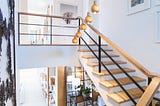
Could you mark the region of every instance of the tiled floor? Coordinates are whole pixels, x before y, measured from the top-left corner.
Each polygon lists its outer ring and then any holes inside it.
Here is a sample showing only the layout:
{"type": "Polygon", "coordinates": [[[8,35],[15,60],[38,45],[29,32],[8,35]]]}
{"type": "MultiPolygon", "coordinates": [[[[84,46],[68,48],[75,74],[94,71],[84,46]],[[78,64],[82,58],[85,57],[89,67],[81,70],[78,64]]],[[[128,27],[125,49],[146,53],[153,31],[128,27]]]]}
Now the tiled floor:
{"type": "MultiPolygon", "coordinates": [[[[40,83],[40,79],[38,78],[40,78],[38,70],[34,69],[29,69],[31,70],[22,70],[20,74],[20,79],[23,85],[24,94],[21,96],[24,96],[20,98],[24,98],[24,103],[23,103],[19,106],[48,106],[48,105],[45,101],[44,97],[42,96],[42,92],[40,83]]],[[[49,106],[53,106],[55,105],[51,105],[49,106]]]]}

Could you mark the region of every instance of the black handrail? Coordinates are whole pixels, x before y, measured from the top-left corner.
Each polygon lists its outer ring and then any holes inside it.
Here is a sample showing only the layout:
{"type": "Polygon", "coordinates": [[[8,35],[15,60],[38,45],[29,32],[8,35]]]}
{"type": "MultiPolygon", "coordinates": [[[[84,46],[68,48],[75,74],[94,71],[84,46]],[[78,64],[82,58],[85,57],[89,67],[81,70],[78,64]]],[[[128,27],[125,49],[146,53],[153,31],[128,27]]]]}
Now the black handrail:
{"type": "MultiPolygon", "coordinates": [[[[102,64],[108,72],[112,77],[118,84],[120,87],[126,94],[136,106],[136,102],[135,101],[125,89],[121,84],[116,78],[105,65],[102,61],[99,61],[101,65],[102,64]]],[[[83,38],[81,38],[86,45],[95,56],[97,59],[99,58],[94,52],[92,49],[86,42],[83,38]]]]}

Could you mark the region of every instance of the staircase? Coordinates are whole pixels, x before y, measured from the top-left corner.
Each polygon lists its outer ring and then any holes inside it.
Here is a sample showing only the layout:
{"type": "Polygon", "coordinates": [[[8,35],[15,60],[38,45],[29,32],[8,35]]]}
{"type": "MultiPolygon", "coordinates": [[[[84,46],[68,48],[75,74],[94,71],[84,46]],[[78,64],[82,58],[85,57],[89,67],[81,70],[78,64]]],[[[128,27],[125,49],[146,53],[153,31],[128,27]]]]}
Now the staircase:
{"type": "MultiPolygon", "coordinates": [[[[111,76],[105,68],[101,67],[102,69],[100,74],[98,71],[99,62],[98,61],[91,51],[85,47],[80,47],[79,51],[79,55],[80,61],[85,70],[86,71],[98,90],[104,101],[106,105],[107,106],[131,106],[135,105],[126,94],[120,87],[117,83],[111,76]]],[[[121,69],[117,68],[115,64],[104,54],[102,53],[101,57],[101,61],[103,61],[104,65],[106,65],[110,71],[117,79],[120,83],[126,90],[133,99],[137,102],[142,95],[143,93],[133,82],[133,81],[124,74],[121,69]]],[[[141,73],[137,72],[137,69],[129,64],[128,63],[128,62],[112,49],[108,46],[103,46],[103,48],[125,71],[127,73],[144,89],[146,89],[147,85],[147,77],[146,77],[141,73]]],[[[96,53],[94,54],[98,54],[98,51],[96,47],[92,46],[92,50],[96,53]]],[[[154,106],[156,105],[151,105],[154,106]]]]}
{"type": "MultiPolygon", "coordinates": [[[[91,25],[86,23],[84,19],[80,17],[74,18],[68,18],[57,16],[52,16],[36,14],[28,13],[19,13],[18,17],[21,18],[20,16],[23,15],[33,16],[44,17],[48,17],[45,19],[54,19],[54,18],[62,20],[67,19],[78,20],[76,26],[77,24],[79,28],[77,28],[77,26],[70,27],[72,26],[64,26],[62,25],[58,27],[76,28],[79,32],[79,30],[83,31],[83,36],[81,37],[69,35],[64,35],[64,30],[62,35],[53,34],[50,30],[48,34],[44,33],[38,35],[47,35],[45,39],[46,39],[50,38],[49,42],[44,42],[43,38],[41,43],[40,41],[40,46],[55,46],[57,45],[62,46],[66,45],[70,46],[72,46],[66,42],[53,44],[54,43],[52,38],[55,37],[59,36],[61,38],[67,38],[61,36],[69,36],[68,40],[64,39],[55,41],[69,41],[70,44],[71,38],[75,38],[73,39],[77,41],[79,37],[79,41],[77,44],[71,45],[74,46],[78,46],[79,44],[79,58],[82,65],[89,76],[98,90],[106,105],[107,106],[134,106],[142,95],[146,88],[146,92],[147,90],[147,86],[149,81],[153,78],[159,76],[154,75],[148,70],[141,65],[123,51],[120,48],[107,38],[95,28],[91,25]],[[94,40],[90,34],[89,35],[88,31],[94,33],[94,37],[96,34],[98,39],[94,40]],[[86,41],[90,41],[91,40],[94,44],[89,45],[86,41]],[[106,44],[101,45],[101,41],[102,39],[105,43],[106,44]],[[85,25],[87,25],[88,26],[87,31],[85,25]],[[83,44],[81,44],[81,41],[83,41],[83,44]],[[88,37],[83,37],[85,35],[88,37]],[[82,23],[80,26],[81,21],[82,23]],[[89,39],[84,39],[87,38],[89,39]]],[[[28,33],[20,32],[21,30],[19,30],[19,36],[18,37],[19,41],[19,45],[28,45],[28,43],[20,42],[21,37],[24,37],[20,35],[33,35],[28,33]]],[[[19,22],[19,29],[24,25],[40,25],[38,24],[27,24],[24,22],[19,22]]],[[[53,26],[51,21],[51,25],[49,24],[43,26],[49,26],[51,30],[53,26]]],[[[156,87],[155,88],[155,93],[157,90],[158,86],[156,87]]],[[[61,52],[61,48],[60,47],[60,52],[58,50],[58,53],[62,53],[61,52]]],[[[29,43],[30,46],[33,46],[33,44],[29,43]]],[[[152,93],[149,99],[151,98],[152,94],[156,94],[152,93]]],[[[34,45],[39,45],[39,43],[35,44],[34,45]]],[[[57,52],[57,48],[55,48],[56,52],[57,52]]],[[[60,55],[58,58],[60,57],[64,58],[60,55]]],[[[160,82],[156,85],[160,85],[160,82]]],[[[141,106],[147,106],[145,105],[141,104],[143,105],[141,106]]],[[[74,58],[78,58],[76,57],[71,57],[74,58]]],[[[65,49],[66,51],[66,46],[65,49]]],[[[73,52],[75,51],[70,51],[73,52]]],[[[37,59],[32,59],[35,60],[37,59]]],[[[151,105],[154,106],[156,105],[151,105]]]]}

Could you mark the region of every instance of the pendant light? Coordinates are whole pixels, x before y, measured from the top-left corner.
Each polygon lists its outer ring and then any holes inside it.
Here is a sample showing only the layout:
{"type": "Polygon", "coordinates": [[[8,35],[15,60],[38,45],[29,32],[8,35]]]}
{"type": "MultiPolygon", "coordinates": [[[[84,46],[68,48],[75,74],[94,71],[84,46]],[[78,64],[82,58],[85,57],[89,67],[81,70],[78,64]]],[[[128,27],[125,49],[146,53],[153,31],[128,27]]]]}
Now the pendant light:
{"type": "Polygon", "coordinates": [[[99,12],[99,8],[97,4],[96,0],[94,0],[94,2],[91,8],[91,12],[94,13],[98,13],[99,12]]]}
{"type": "Polygon", "coordinates": [[[86,17],[85,18],[86,23],[91,23],[92,21],[92,17],[91,17],[89,12],[88,12],[86,17]]]}
{"type": "Polygon", "coordinates": [[[82,35],[80,31],[80,30],[79,28],[75,36],[78,38],[80,38],[82,35]]]}
{"type": "Polygon", "coordinates": [[[72,40],[72,43],[77,43],[78,41],[78,40],[75,36],[72,40]]]}
{"type": "Polygon", "coordinates": [[[81,31],[82,30],[86,30],[87,27],[86,26],[83,22],[80,26],[81,31]]]}

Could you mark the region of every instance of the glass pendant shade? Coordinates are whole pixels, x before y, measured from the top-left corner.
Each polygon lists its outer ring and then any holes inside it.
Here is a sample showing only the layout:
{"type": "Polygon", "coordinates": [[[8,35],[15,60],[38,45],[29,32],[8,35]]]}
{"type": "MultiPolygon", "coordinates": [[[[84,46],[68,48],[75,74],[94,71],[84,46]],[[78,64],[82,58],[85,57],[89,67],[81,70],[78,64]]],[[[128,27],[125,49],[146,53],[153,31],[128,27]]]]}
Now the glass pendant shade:
{"type": "Polygon", "coordinates": [[[86,23],[91,23],[92,21],[92,17],[91,17],[89,12],[88,12],[86,17],[85,18],[86,23]]]}
{"type": "Polygon", "coordinates": [[[94,2],[91,8],[91,12],[94,13],[98,13],[99,12],[99,8],[96,2],[96,0],[94,0],[94,2]]]}
{"type": "Polygon", "coordinates": [[[79,38],[82,36],[81,31],[80,33],[80,29],[79,29],[76,34],[76,37],[79,38]]]}
{"type": "Polygon", "coordinates": [[[80,26],[81,31],[82,30],[86,30],[87,27],[86,26],[83,22],[80,26]]]}
{"type": "Polygon", "coordinates": [[[76,37],[75,36],[72,40],[72,43],[77,43],[78,41],[76,37]]]}

